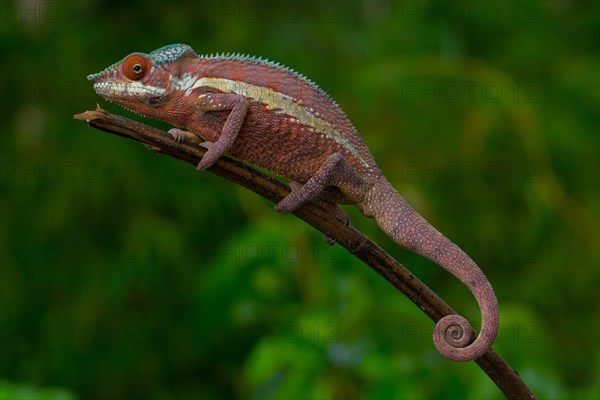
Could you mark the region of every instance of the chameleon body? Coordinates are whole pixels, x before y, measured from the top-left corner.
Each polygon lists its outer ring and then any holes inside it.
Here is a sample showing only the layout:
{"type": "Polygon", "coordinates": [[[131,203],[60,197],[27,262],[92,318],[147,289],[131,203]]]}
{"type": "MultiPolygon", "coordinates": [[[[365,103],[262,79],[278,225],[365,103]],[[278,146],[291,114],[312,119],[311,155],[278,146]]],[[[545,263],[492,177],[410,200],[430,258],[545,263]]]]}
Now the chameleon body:
{"type": "Polygon", "coordinates": [[[493,289],[481,270],[465,253],[428,223],[400,196],[383,175],[357,131],[338,105],[314,83],[289,68],[259,58],[237,55],[198,56],[188,45],[177,44],[163,47],[149,54],[133,53],[99,73],[88,76],[100,96],[142,115],[165,121],[176,127],[168,132],[179,140],[202,134],[202,145],[209,150],[197,166],[200,171],[209,168],[223,153],[261,167],[290,180],[292,192],[276,205],[277,211],[290,212],[310,201],[318,201],[330,204],[355,204],[366,217],[374,218],[383,231],[402,247],[425,256],[453,274],[469,288],[478,302],[482,316],[482,328],[477,338],[471,343],[472,330],[468,322],[459,315],[446,316],[437,322],[433,337],[435,346],[441,354],[452,360],[465,361],[480,357],[490,348],[497,334],[499,321],[498,305],[493,289]]]}

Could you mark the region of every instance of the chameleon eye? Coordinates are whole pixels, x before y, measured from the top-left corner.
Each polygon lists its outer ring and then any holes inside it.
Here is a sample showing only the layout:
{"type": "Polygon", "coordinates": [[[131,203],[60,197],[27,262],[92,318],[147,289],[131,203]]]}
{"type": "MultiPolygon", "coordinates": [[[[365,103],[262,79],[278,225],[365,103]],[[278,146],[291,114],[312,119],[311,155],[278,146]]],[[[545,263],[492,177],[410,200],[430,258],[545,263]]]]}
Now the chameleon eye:
{"type": "Polygon", "coordinates": [[[126,77],[132,80],[140,80],[144,78],[149,68],[149,61],[145,57],[138,55],[132,55],[124,61],[123,66],[123,72],[126,77]]]}

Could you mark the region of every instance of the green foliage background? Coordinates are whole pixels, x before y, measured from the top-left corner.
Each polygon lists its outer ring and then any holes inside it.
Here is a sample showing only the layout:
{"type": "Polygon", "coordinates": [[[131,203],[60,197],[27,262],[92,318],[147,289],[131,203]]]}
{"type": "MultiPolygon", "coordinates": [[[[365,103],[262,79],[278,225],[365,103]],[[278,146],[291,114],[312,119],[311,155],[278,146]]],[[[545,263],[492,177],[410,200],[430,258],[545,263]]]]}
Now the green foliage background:
{"type": "MultiPolygon", "coordinates": [[[[550,1],[425,2],[397,1],[171,2],[1,2],[1,65],[0,397],[64,399],[275,398],[301,399],[502,398],[501,394],[474,363],[453,363],[438,356],[431,342],[432,322],[380,277],[337,246],[329,248],[316,231],[289,215],[277,215],[270,203],[209,174],[199,174],[189,165],[156,155],[135,143],[94,130],[71,117],[98,104],[113,112],[131,115],[95,95],[86,77],[134,51],[148,52],[169,43],[188,43],[199,53],[238,52],[263,56],[295,68],[317,82],[339,102],[363,136],[391,183],[432,223],[474,257],[494,285],[501,305],[502,331],[494,347],[542,398],[597,398],[599,387],[598,249],[599,117],[599,3],[595,1],[550,1]]],[[[477,326],[480,316],[469,291],[440,268],[395,246],[374,224],[349,207],[355,225],[376,240],[477,326]]]]}

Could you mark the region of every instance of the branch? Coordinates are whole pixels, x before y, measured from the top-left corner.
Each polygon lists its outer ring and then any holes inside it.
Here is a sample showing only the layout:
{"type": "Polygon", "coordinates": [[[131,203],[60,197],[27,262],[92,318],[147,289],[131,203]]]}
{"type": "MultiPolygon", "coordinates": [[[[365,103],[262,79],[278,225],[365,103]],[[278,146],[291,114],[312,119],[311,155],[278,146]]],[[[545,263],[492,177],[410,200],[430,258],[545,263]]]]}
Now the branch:
{"type": "MultiPolygon", "coordinates": [[[[355,229],[347,225],[318,205],[310,203],[293,212],[298,217],[330,237],[382,276],[405,295],[435,322],[448,314],[457,314],[442,299],[376,244],[355,229]]],[[[185,142],[179,143],[165,132],[129,119],[108,113],[99,107],[94,111],[89,111],[73,116],[78,120],[85,120],[94,128],[139,141],[156,151],[196,165],[204,155],[206,150],[198,145],[199,141],[195,143],[185,142]]],[[[278,202],[289,193],[289,187],[278,180],[240,162],[227,157],[221,157],[209,171],[240,185],[274,202],[278,202]]],[[[518,375],[497,353],[491,349],[475,361],[505,395],[508,399],[535,399],[535,396],[518,375]]],[[[195,132],[202,136],[204,132],[195,132]]],[[[477,335],[475,331],[473,340],[477,335]]]]}

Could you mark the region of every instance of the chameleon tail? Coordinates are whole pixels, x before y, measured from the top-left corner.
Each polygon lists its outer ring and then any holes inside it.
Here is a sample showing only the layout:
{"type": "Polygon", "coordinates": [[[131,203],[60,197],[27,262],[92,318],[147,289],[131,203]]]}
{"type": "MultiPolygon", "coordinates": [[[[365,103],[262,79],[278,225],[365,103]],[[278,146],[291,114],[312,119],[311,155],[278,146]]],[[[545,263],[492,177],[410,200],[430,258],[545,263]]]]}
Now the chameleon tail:
{"type": "Polygon", "coordinates": [[[373,217],[385,233],[402,247],[419,254],[433,261],[451,273],[467,286],[477,300],[482,316],[482,324],[481,331],[475,341],[469,345],[473,331],[467,320],[460,315],[449,315],[442,318],[437,322],[433,336],[435,346],[442,355],[454,361],[468,361],[482,356],[491,346],[498,332],[499,319],[498,304],[493,289],[481,270],[469,256],[432,226],[421,216],[402,198],[385,178],[381,177],[369,191],[361,205],[365,215],[373,217]]]}

